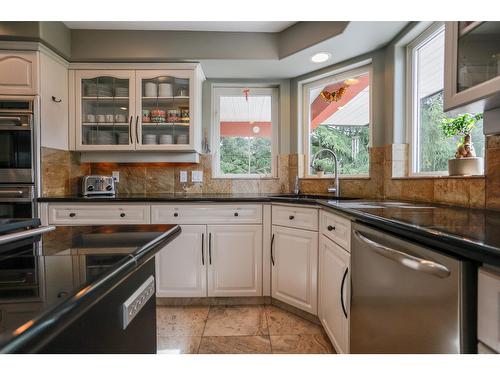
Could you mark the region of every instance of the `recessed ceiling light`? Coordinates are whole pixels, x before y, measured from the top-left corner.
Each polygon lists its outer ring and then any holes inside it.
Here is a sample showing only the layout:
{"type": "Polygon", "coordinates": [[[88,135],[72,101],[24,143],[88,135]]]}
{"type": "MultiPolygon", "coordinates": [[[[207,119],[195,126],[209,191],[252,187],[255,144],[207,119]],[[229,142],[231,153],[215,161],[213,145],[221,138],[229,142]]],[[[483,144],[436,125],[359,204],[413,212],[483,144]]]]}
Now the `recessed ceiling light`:
{"type": "Polygon", "coordinates": [[[317,63],[321,63],[326,61],[330,59],[331,58],[331,54],[326,52],[320,52],[318,53],[317,53],[311,57],[311,61],[317,63]]]}

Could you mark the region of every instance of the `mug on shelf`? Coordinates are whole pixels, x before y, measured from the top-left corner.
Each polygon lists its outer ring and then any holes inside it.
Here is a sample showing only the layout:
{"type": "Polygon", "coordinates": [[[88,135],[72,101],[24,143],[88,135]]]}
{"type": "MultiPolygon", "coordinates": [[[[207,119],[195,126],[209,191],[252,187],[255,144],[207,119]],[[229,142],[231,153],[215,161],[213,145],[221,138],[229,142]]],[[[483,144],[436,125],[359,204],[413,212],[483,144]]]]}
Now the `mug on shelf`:
{"type": "Polygon", "coordinates": [[[100,114],[96,116],[97,121],[98,123],[102,123],[106,122],[106,116],[102,114],[100,114]]]}
{"type": "Polygon", "coordinates": [[[120,123],[125,123],[126,121],[126,116],[123,114],[116,114],[115,117],[115,122],[120,123]]]}
{"type": "Polygon", "coordinates": [[[96,116],[93,114],[87,114],[86,117],[86,121],[90,123],[95,123],[96,121],[96,116]]]}
{"type": "Polygon", "coordinates": [[[114,115],[112,114],[107,114],[106,117],[106,122],[111,123],[115,122],[114,121],[114,115]]]}

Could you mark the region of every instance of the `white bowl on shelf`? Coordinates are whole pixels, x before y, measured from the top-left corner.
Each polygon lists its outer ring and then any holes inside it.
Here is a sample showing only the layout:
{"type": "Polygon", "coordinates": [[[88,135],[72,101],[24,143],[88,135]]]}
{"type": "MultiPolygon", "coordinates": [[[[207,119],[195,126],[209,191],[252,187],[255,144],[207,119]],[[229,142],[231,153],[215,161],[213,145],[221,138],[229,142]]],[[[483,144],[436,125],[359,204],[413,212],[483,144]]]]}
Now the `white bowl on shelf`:
{"type": "Polygon", "coordinates": [[[172,84],[168,83],[162,83],[160,84],[159,85],[159,96],[162,97],[168,97],[173,96],[173,88],[172,84]]]}
{"type": "Polygon", "coordinates": [[[157,84],[153,82],[146,82],[145,87],[145,96],[148,97],[156,97],[157,95],[157,84]]]}

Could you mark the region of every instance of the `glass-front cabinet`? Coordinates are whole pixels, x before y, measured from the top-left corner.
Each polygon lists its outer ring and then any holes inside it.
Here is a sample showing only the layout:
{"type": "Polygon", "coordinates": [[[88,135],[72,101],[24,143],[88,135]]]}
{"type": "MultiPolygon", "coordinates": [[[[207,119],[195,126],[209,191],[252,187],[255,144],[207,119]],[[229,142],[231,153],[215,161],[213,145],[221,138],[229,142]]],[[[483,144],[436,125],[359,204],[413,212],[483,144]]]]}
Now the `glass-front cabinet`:
{"type": "Polygon", "coordinates": [[[75,75],[75,114],[75,149],[82,151],[109,151],[132,150],[155,151],[201,151],[201,84],[204,78],[199,65],[194,65],[190,68],[161,70],[76,70],[75,75]]]}
{"type": "Polygon", "coordinates": [[[135,109],[135,76],[134,71],[78,71],[76,84],[77,98],[76,118],[77,124],[76,143],[79,150],[100,150],[104,149],[127,150],[134,150],[135,146],[132,137],[133,133],[132,122],[135,109]]]}
{"type": "Polygon", "coordinates": [[[192,86],[192,77],[189,71],[136,71],[137,104],[137,112],[135,122],[135,129],[137,149],[155,149],[188,150],[192,148],[193,138],[193,125],[191,121],[191,116],[193,104],[190,94],[190,90],[192,86]]]}
{"type": "Polygon", "coordinates": [[[470,111],[479,111],[492,108],[500,105],[500,22],[488,21],[480,22],[474,21],[446,22],[445,75],[445,91],[444,104],[445,110],[459,108],[470,111]]]}

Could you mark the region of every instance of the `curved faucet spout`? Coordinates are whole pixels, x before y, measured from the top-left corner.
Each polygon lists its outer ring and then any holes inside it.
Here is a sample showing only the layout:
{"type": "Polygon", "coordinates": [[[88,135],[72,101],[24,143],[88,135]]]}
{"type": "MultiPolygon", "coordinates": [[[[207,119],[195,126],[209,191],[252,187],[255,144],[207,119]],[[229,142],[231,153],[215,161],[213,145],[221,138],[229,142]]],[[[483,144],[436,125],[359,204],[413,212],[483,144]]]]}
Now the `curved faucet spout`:
{"type": "Polygon", "coordinates": [[[340,195],[339,177],[338,174],[338,160],[336,155],[332,150],[328,149],[321,149],[315,154],[314,155],[311,162],[311,167],[314,168],[314,163],[317,157],[321,154],[325,152],[331,154],[335,168],[334,173],[335,171],[334,178],[334,184],[329,186],[327,190],[328,193],[333,193],[337,197],[341,196],[340,195]]]}

